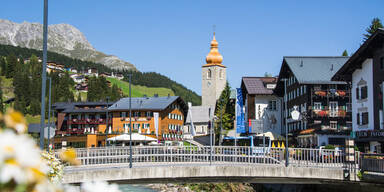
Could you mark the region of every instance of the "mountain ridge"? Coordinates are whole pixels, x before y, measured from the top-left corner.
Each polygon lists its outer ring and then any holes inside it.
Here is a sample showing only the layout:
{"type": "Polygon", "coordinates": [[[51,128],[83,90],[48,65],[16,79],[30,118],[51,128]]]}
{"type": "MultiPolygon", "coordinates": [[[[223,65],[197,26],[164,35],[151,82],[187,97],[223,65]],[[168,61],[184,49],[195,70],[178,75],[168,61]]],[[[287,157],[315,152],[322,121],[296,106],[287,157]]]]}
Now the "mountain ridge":
{"type": "MultiPolygon", "coordinates": [[[[102,64],[112,69],[121,70],[137,70],[133,64],[123,60],[113,55],[108,55],[95,49],[80,30],[69,24],[61,23],[48,26],[48,50],[54,52],[68,56],[73,58],[102,64]]],[[[25,21],[21,23],[17,23],[4,19],[0,19],[0,44],[3,44],[17,46],[33,49],[42,50],[42,43],[43,25],[39,23],[32,23],[25,21]]]]}

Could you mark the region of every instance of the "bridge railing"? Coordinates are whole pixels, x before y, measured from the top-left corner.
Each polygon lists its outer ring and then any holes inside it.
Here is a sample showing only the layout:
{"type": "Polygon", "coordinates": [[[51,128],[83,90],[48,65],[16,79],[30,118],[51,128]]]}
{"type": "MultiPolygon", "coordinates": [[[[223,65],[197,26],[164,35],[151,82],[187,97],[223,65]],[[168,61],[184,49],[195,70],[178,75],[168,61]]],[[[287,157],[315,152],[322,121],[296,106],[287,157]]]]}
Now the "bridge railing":
{"type": "MultiPolygon", "coordinates": [[[[166,164],[185,163],[183,164],[194,163],[237,164],[266,164],[284,166],[286,158],[285,153],[286,148],[280,148],[228,146],[213,146],[211,155],[211,148],[208,146],[201,147],[189,146],[136,146],[132,148],[132,163],[157,163],[166,164]]],[[[293,166],[320,167],[342,167],[345,162],[345,154],[343,151],[335,150],[296,148],[289,148],[289,164],[293,166]]],[[[77,157],[80,161],[82,165],[119,164],[124,163],[129,163],[130,159],[130,152],[129,147],[108,147],[106,148],[92,148],[76,149],[77,153],[77,157]]]]}
{"type": "Polygon", "coordinates": [[[361,160],[360,165],[361,171],[367,171],[371,172],[384,173],[384,154],[362,154],[361,157],[360,162],[361,160]]]}

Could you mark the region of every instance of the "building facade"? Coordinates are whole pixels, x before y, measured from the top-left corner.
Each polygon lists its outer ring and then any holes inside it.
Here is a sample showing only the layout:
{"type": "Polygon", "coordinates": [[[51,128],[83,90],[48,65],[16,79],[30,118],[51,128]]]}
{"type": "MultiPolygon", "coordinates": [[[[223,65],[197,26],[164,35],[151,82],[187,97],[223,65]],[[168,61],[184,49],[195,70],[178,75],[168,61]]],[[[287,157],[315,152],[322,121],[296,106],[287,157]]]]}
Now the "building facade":
{"type": "Polygon", "coordinates": [[[131,122],[133,132],[150,137],[155,138],[160,141],[181,141],[183,138],[183,127],[185,119],[185,115],[187,114],[187,106],[181,98],[177,96],[170,96],[166,97],[148,97],[132,98],[131,103],[131,109],[132,117],[130,118],[129,98],[122,98],[107,109],[111,112],[112,116],[113,131],[121,133],[128,133],[130,129],[130,124],[131,122]]]}
{"type": "Polygon", "coordinates": [[[285,123],[287,123],[288,131],[291,138],[290,143],[302,147],[311,147],[328,145],[345,146],[345,139],[349,137],[351,129],[351,106],[350,87],[345,81],[331,81],[332,77],[336,72],[348,59],[348,57],[284,57],[283,60],[275,93],[281,97],[284,97],[283,108],[283,121],[284,129],[283,133],[285,133],[285,123]],[[302,114],[298,120],[293,120],[290,113],[296,109],[302,114]],[[285,101],[287,101],[287,109],[285,109],[285,101]]]}
{"type": "Polygon", "coordinates": [[[258,135],[269,132],[272,140],[277,140],[281,133],[281,113],[282,99],[275,95],[273,91],[276,87],[277,79],[276,77],[243,77],[242,80],[241,87],[243,94],[245,110],[245,120],[250,127],[248,129],[248,133],[258,135]]]}
{"type": "Polygon", "coordinates": [[[222,65],[223,58],[218,50],[218,43],[216,40],[214,34],[211,44],[211,48],[209,53],[206,57],[206,64],[202,66],[202,106],[210,106],[215,108],[216,104],[216,100],[220,97],[221,93],[224,89],[226,84],[226,66],[222,65]]]}
{"type": "Polygon", "coordinates": [[[378,29],[351,57],[335,75],[332,79],[337,80],[342,80],[350,82],[352,87],[352,125],[354,133],[356,145],[359,147],[360,151],[382,153],[384,150],[384,132],[383,128],[384,120],[383,108],[384,72],[384,29],[378,29]]]}
{"type": "MultiPolygon", "coordinates": [[[[53,108],[55,112],[56,122],[56,134],[54,138],[54,148],[71,147],[97,147],[105,145],[105,134],[107,119],[107,108],[113,104],[112,102],[61,102],[53,104],[53,108]]],[[[110,128],[112,125],[111,116],[109,114],[108,124],[110,128]]]]}

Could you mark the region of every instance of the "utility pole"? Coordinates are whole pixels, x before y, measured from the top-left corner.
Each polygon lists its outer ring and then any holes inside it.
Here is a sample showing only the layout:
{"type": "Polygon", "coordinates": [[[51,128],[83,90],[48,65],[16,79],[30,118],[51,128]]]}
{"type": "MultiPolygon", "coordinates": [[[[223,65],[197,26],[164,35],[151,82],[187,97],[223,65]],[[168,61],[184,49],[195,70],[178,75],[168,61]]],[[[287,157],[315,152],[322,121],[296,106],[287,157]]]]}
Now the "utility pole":
{"type": "Polygon", "coordinates": [[[42,83],[41,102],[41,112],[40,131],[40,149],[44,150],[44,138],[45,118],[45,104],[46,84],[46,77],[47,49],[48,28],[48,0],[44,0],[44,7],[43,36],[43,57],[42,76],[42,83]]]}
{"type": "Polygon", "coordinates": [[[131,100],[132,96],[131,98],[131,86],[132,74],[129,74],[129,109],[130,125],[130,157],[129,168],[132,168],[132,121],[131,116],[132,118],[131,100]]]}
{"type": "Polygon", "coordinates": [[[285,115],[286,113],[285,120],[285,128],[286,144],[286,167],[288,167],[289,163],[289,155],[288,138],[288,125],[287,121],[288,117],[288,113],[287,102],[288,102],[287,95],[287,79],[285,78],[281,80],[284,81],[284,94],[285,100],[284,98],[285,102],[285,115]]]}
{"type": "Polygon", "coordinates": [[[108,112],[108,108],[109,104],[108,106],[109,97],[107,95],[106,100],[106,123],[105,136],[106,134],[105,143],[105,147],[107,147],[108,132],[109,128],[108,130],[108,118],[109,118],[108,114],[109,116],[108,112]]]}
{"type": "Polygon", "coordinates": [[[49,106],[48,111],[48,145],[47,150],[49,153],[50,147],[50,133],[51,125],[50,121],[51,115],[51,83],[52,79],[51,77],[47,77],[49,78],[49,101],[48,108],[49,106]]]}

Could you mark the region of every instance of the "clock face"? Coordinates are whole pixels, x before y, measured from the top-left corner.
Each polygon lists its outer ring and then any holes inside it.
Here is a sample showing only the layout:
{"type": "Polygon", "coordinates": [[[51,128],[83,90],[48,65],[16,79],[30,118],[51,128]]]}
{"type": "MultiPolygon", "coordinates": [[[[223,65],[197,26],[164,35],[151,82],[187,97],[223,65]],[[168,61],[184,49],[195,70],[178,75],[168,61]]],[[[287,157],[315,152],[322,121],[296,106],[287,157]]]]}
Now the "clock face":
{"type": "Polygon", "coordinates": [[[208,88],[211,84],[211,82],[207,82],[208,88]]]}

